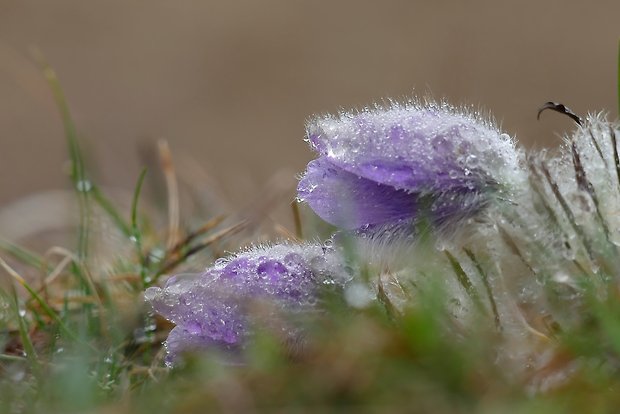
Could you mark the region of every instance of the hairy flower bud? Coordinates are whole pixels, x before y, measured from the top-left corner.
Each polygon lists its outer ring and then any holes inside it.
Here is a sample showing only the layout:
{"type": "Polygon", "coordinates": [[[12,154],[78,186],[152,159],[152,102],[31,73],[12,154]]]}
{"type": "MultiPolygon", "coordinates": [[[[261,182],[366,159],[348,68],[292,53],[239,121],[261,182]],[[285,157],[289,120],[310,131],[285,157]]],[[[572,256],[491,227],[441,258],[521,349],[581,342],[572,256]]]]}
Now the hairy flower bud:
{"type": "Polygon", "coordinates": [[[267,319],[273,319],[280,314],[284,316],[313,309],[318,299],[318,288],[322,285],[342,285],[349,277],[348,270],[337,251],[315,244],[301,245],[281,244],[276,246],[255,248],[218,261],[201,274],[179,275],[171,277],[163,288],[153,287],[148,289],[145,295],[155,311],[177,325],[169,334],[166,344],[169,364],[182,352],[212,346],[228,349],[236,349],[242,346],[250,333],[249,324],[259,322],[249,312],[249,307],[258,302],[268,302],[271,315],[267,315],[267,319]]]}
{"type": "Polygon", "coordinates": [[[314,150],[319,153],[319,158],[310,162],[298,186],[298,198],[306,202],[325,221],[348,230],[366,230],[386,226],[414,224],[423,217],[436,226],[443,226],[453,221],[471,216],[485,207],[496,196],[524,179],[520,164],[520,154],[511,138],[497,130],[492,124],[467,113],[462,113],[444,104],[431,104],[423,106],[414,102],[404,105],[395,104],[388,108],[366,109],[360,112],[321,117],[310,122],[307,127],[307,139],[314,150]]]}

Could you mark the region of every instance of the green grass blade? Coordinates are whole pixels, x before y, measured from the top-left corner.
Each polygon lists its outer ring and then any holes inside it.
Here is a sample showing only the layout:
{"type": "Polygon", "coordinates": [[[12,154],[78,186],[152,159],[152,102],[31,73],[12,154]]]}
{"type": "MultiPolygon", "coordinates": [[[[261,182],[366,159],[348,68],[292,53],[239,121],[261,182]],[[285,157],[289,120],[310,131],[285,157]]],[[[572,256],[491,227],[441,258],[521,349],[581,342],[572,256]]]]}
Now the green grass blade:
{"type": "Polygon", "coordinates": [[[141,190],[147,170],[144,167],[139,176],[133,196],[132,202],[131,213],[131,221],[132,231],[134,234],[139,232],[137,221],[137,208],[140,194],[141,190]]]}
{"type": "Polygon", "coordinates": [[[112,203],[97,186],[93,185],[91,192],[93,199],[108,215],[116,225],[121,232],[127,237],[129,237],[132,235],[132,231],[130,227],[122,217],[122,216],[114,206],[112,203]]]}
{"type": "Polygon", "coordinates": [[[71,115],[67,101],[60,83],[55,72],[43,58],[39,56],[39,60],[43,69],[44,76],[51,90],[54,99],[61,116],[68,146],[71,163],[71,179],[75,190],[78,196],[80,215],[78,238],[78,257],[83,258],[87,257],[89,229],[90,213],[88,194],[92,189],[92,185],[87,176],[83,156],[79,146],[77,131],[71,115]]]}
{"type": "Polygon", "coordinates": [[[6,252],[19,261],[25,264],[33,267],[47,272],[52,269],[48,266],[43,258],[37,254],[27,249],[13,243],[9,241],[0,238],[0,249],[6,252]]]}
{"type": "Polygon", "coordinates": [[[66,98],[58,78],[52,67],[40,56],[39,60],[42,66],[44,76],[51,90],[54,99],[61,116],[67,140],[70,157],[72,162],[71,169],[71,177],[76,183],[85,178],[85,168],[80,148],[78,143],[77,130],[73,121],[66,98]]]}
{"type": "Polygon", "coordinates": [[[0,361],[10,361],[14,362],[25,361],[28,359],[16,355],[0,354],[0,361]]]}
{"type": "Polygon", "coordinates": [[[69,329],[59,316],[41,297],[29,284],[23,282],[21,284],[41,307],[44,312],[53,320],[57,323],[60,329],[69,337],[74,340],[79,340],[78,336],[69,329]]]}
{"type": "Polygon", "coordinates": [[[138,223],[138,204],[142,186],[147,172],[145,167],[141,172],[137,182],[133,197],[131,211],[131,229],[132,237],[136,247],[136,251],[140,262],[140,275],[143,286],[147,286],[145,260],[142,250],[142,237],[138,223]]]}
{"type": "Polygon", "coordinates": [[[19,301],[17,293],[13,285],[11,283],[11,306],[15,314],[18,325],[19,334],[27,359],[30,363],[34,373],[37,375],[41,373],[41,368],[36,350],[29,334],[27,322],[19,307],[19,301]]]}

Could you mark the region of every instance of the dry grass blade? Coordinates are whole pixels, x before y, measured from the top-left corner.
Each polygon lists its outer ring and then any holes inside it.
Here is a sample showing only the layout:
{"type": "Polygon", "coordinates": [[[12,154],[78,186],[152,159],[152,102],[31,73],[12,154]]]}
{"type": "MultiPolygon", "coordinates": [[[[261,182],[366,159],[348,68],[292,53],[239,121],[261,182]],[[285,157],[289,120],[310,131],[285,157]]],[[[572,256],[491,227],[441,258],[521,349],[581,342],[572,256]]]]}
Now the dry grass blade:
{"type": "Polygon", "coordinates": [[[50,302],[56,305],[61,306],[65,304],[65,303],[70,304],[98,304],[98,299],[94,296],[69,296],[65,298],[55,297],[57,298],[50,298],[50,302]]]}
{"type": "Polygon", "coordinates": [[[179,237],[180,208],[178,186],[176,174],[169,145],[166,140],[160,139],[157,143],[158,150],[161,166],[165,179],[168,197],[168,233],[167,248],[170,249],[178,243],[179,237]]]}
{"type": "Polygon", "coordinates": [[[38,290],[39,293],[44,290],[48,286],[53,283],[60,274],[61,274],[68,264],[70,264],[73,260],[71,256],[65,256],[52,271],[47,275],[43,281],[41,286],[38,290]]]}
{"type": "Polygon", "coordinates": [[[291,205],[295,228],[295,232],[298,239],[302,240],[303,238],[303,229],[300,211],[299,207],[299,203],[295,200],[294,200],[291,205]]]}
{"type": "Polygon", "coordinates": [[[194,240],[199,237],[216,227],[224,221],[226,217],[225,215],[220,215],[210,220],[198,229],[190,233],[182,240],[176,243],[169,251],[169,255],[173,255],[177,253],[194,240]]]}
{"type": "Polygon", "coordinates": [[[62,257],[62,259],[51,272],[47,275],[43,281],[42,286],[38,290],[39,293],[52,283],[62,272],[68,264],[72,262],[77,264],[79,261],[77,257],[70,251],[64,248],[57,246],[50,248],[44,255],[44,257],[46,260],[52,255],[58,255],[62,257]]]}
{"type": "Polygon", "coordinates": [[[21,285],[23,286],[27,284],[27,283],[24,278],[15,271],[5,260],[0,257],[0,267],[1,267],[14,279],[21,285]]]}
{"type": "Polygon", "coordinates": [[[126,274],[117,274],[108,276],[107,280],[111,282],[139,282],[140,280],[140,275],[133,273],[128,273],[126,274]]]}
{"type": "Polygon", "coordinates": [[[157,276],[164,274],[170,271],[193,255],[215,243],[244,229],[248,225],[248,221],[243,221],[218,232],[204,240],[203,242],[190,248],[180,256],[164,264],[161,269],[157,272],[157,276]]]}
{"type": "Polygon", "coordinates": [[[276,234],[286,239],[292,240],[296,242],[297,243],[301,242],[301,239],[300,239],[287,228],[279,223],[275,223],[274,226],[274,230],[276,234]]]}

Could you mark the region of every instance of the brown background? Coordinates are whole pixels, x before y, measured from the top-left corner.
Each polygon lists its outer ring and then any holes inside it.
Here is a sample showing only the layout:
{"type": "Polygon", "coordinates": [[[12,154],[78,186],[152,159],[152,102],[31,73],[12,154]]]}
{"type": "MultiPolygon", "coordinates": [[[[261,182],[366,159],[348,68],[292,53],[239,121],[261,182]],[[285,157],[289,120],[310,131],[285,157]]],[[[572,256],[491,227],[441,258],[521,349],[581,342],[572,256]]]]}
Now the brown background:
{"type": "Polygon", "coordinates": [[[68,188],[63,166],[67,158],[61,122],[48,89],[30,54],[33,45],[43,52],[60,77],[79,128],[95,158],[102,182],[108,186],[131,189],[141,167],[138,145],[165,136],[177,160],[193,157],[220,185],[233,200],[247,200],[256,194],[267,179],[282,169],[289,175],[301,171],[312,155],[302,140],[305,120],[313,114],[367,104],[385,97],[429,95],[456,103],[469,103],[492,111],[507,131],[529,146],[546,146],[558,141],[555,134],[571,127],[569,120],[549,112],[537,123],[535,110],[547,100],[561,101],[580,113],[603,110],[616,114],[616,57],[620,23],[620,2],[517,1],[508,3],[493,1],[269,1],[71,0],[0,0],[0,206],[45,189],[68,188]]]}

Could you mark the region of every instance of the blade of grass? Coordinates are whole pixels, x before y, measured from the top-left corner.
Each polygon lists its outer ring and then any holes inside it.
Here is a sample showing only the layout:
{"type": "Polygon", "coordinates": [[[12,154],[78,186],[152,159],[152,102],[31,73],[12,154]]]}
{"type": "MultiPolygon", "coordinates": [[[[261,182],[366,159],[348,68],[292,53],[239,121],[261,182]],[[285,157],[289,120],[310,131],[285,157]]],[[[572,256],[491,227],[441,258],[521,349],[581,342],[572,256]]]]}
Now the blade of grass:
{"type": "MultiPolygon", "coordinates": [[[[35,52],[35,56],[42,67],[44,76],[49,86],[61,116],[65,132],[71,164],[71,180],[78,199],[79,211],[78,240],[77,255],[80,262],[73,262],[71,268],[72,272],[80,282],[81,288],[87,295],[98,295],[88,271],[83,265],[88,256],[90,216],[91,217],[90,196],[93,186],[87,175],[83,155],[80,149],[76,126],[72,118],[68,103],[56,73],[46,61],[40,52],[35,52]]],[[[98,318],[92,306],[83,306],[84,313],[89,322],[89,326],[96,326],[98,318]]],[[[104,211],[111,211],[104,207],[104,211]]]]}
{"type": "Polygon", "coordinates": [[[296,235],[299,240],[303,240],[303,229],[300,211],[299,208],[299,204],[296,199],[292,201],[291,207],[294,221],[295,231],[296,235]]]}
{"type": "Polygon", "coordinates": [[[70,263],[76,259],[73,255],[65,255],[57,265],[53,269],[51,272],[49,272],[43,281],[41,286],[38,291],[39,292],[44,291],[62,272],[70,263]]]}
{"type": "Polygon", "coordinates": [[[213,218],[209,220],[202,226],[198,229],[188,234],[184,239],[180,241],[170,249],[168,256],[173,255],[177,253],[194,240],[204,234],[216,227],[226,219],[226,215],[221,215],[213,218]]]}
{"type": "Polygon", "coordinates": [[[145,167],[140,174],[134,191],[131,210],[131,231],[133,242],[135,243],[137,256],[140,263],[140,275],[143,287],[147,286],[145,259],[142,249],[142,234],[141,234],[137,219],[138,213],[137,214],[139,198],[141,190],[147,170],[145,167]]]}
{"type": "Polygon", "coordinates": [[[28,330],[27,322],[19,307],[19,302],[18,295],[12,283],[11,285],[11,295],[12,299],[11,303],[17,319],[19,332],[26,359],[29,361],[35,376],[40,376],[41,372],[41,367],[36,350],[30,337],[28,330]]]}
{"type": "Polygon", "coordinates": [[[132,233],[135,235],[137,232],[139,235],[139,227],[137,221],[137,208],[140,194],[144,179],[147,172],[147,170],[145,167],[141,172],[138,179],[134,192],[132,201],[131,214],[131,223],[132,233]]]}
{"type": "Polygon", "coordinates": [[[17,282],[28,291],[28,292],[41,307],[44,312],[53,320],[57,323],[62,330],[73,340],[78,340],[78,336],[73,333],[64,323],[57,314],[26,281],[22,276],[21,276],[0,257],[0,266],[17,282]]]}
{"type": "Polygon", "coordinates": [[[60,113],[64,128],[71,162],[71,179],[78,198],[80,214],[78,236],[78,257],[81,259],[87,258],[88,246],[90,211],[88,194],[92,189],[92,185],[87,176],[82,153],[79,146],[77,131],[70,112],[68,104],[59,80],[55,72],[44,58],[40,52],[35,51],[35,56],[43,70],[43,74],[50,88],[58,109],[60,113]]]}
{"type": "Polygon", "coordinates": [[[173,269],[182,263],[190,257],[200,251],[225,237],[236,233],[242,230],[249,223],[243,221],[238,223],[216,233],[199,244],[191,247],[179,257],[176,258],[169,262],[164,263],[162,267],[157,271],[155,279],[173,269]]]}
{"type": "Polygon", "coordinates": [[[170,249],[178,242],[179,236],[180,209],[178,187],[175,170],[170,149],[166,140],[160,139],[157,144],[161,166],[165,179],[168,197],[168,233],[167,248],[170,249]]]}
{"type": "Polygon", "coordinates": [[[74,274],[85,288],[85,294],[95,297],[98,303],[101,304],[101,299],[93,278],[88,269],[71,251],[59,246],[54,246],[47,251],[45,255],[58,255],[64,258],[70,257],[72,262],[71,265],[74,274]]]}
{"type": "Polygon", "coordinates": [[[13,361],[17,362],[19,361],[24,362],[22,361],[27,361],[27,358],[21,357],[22,356],[4,354],[0,354],[0,361],[4,360],[5,361],[13,361]]]}
{"type": "Polygon", "coordinates": [[[61,116],[68,146],[71,163],[71,179],[78,198],[80,213],[78,236],[78,256],[82,259],[87,257],[88,249],[89,227],[91,213],[90,209],[89,196],[107,213],[122,233],[128,237],[131,235],[129,227],[120,214],[99,188],[88,178],[83,155],[79,145],[77,130],[71,114],[67,100],[56,73],[39,51],[34,51],[35,56],[42,68],[44,76],[48,83],[61,116]]]}
{"type": "Polygon", "coordinates": [[[0,239],[0,250],[2,250],[9,254],[16,259],[23,263],[46,272],[50,271],[50,268],[42,257],[35,253],[18,245],[4,239],[0,239]]]}
{"type": "MultiPolygon", "coordinates": [[[[9,305],[14,312],[18,325],[18,329],[22,344],[26,358],[30,363],[33,371],[37,376],[41,373],[41,368],[36,351],[29,334],[27,321],[25,319],[25,315],[20,311],[19,298],[14,285],[11,280],[10,286],[9,305]]],[[[0,259],[0,265],[7,273],[11,277],[19,281],[24,279],[16,273],[1,257],[0,259]]],[[[5,290],[0,290],[0,293],[6,294],[5,290]]]]}
{"type": "Polygon", "coordinates": [[[93,184],[91,191],[92,196],[94,201],[104,210],[116,225],[123,235],[129,238],[132,234],[130,226],[126,222],[122,217],[122,216],[112,203],[104,194],[99,187],[93,184]]]}
{"type": "Polygon", "coordinates": [[[31,286],[26,283],[22,284],[22,285],[41,307],[46,314],[53,320],[57,323],[59,327],[70,339],[75,340],[79,340],[78,336],[74,332],[69,329],[59,316],[36,292],[31,286]]]}
{"type": "Polygon", "coordinates": [[[301,242],[293,232],[282,225],[278,223],[274,223],[274,227],[273,228],[277,236],[288,240],[289,239],[294,242],[299,243],[301,242]]]}

